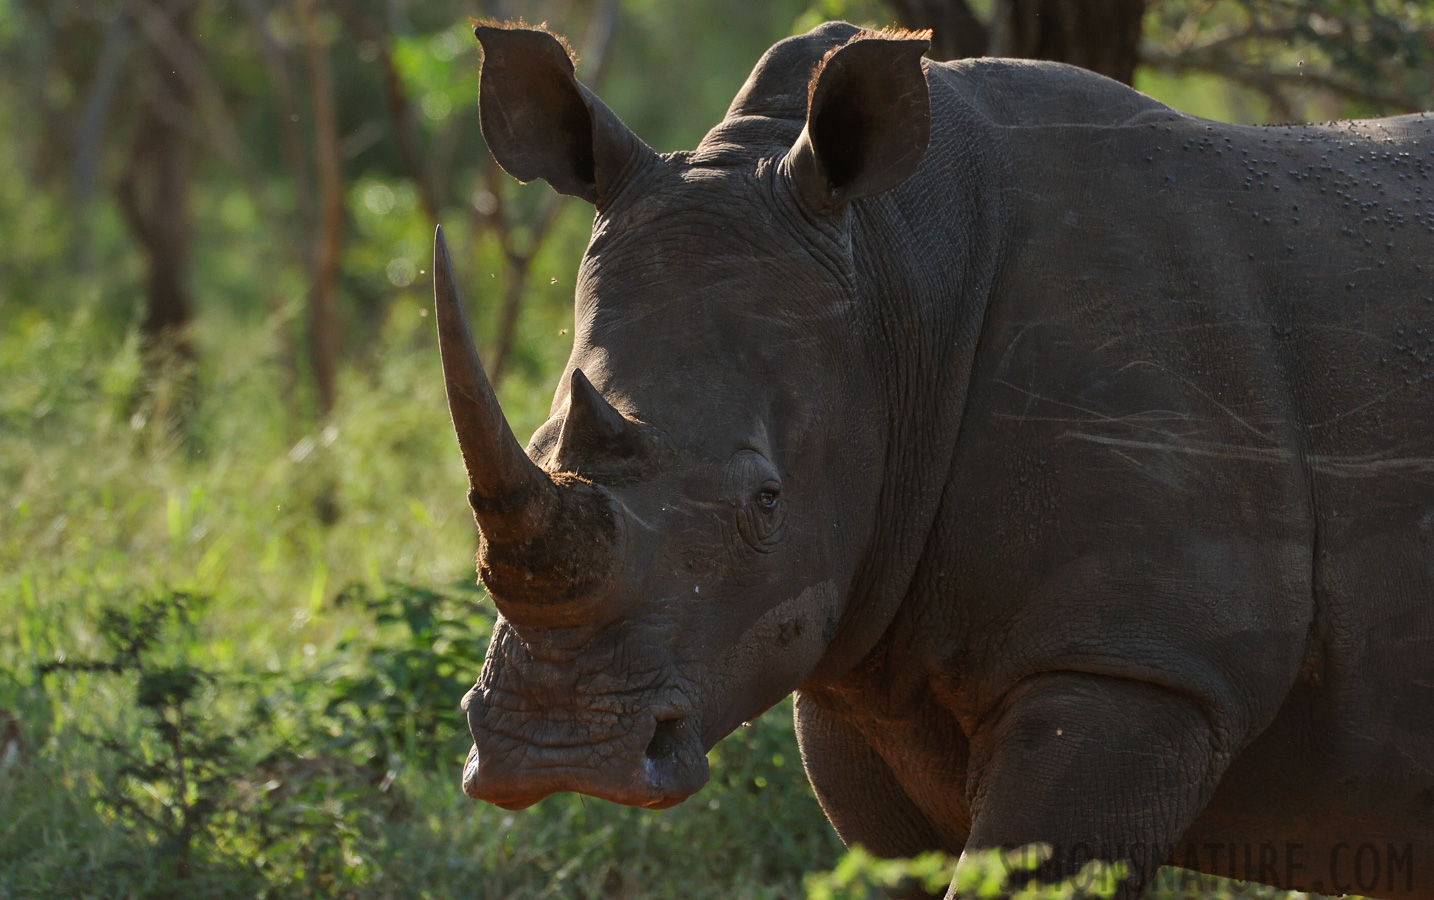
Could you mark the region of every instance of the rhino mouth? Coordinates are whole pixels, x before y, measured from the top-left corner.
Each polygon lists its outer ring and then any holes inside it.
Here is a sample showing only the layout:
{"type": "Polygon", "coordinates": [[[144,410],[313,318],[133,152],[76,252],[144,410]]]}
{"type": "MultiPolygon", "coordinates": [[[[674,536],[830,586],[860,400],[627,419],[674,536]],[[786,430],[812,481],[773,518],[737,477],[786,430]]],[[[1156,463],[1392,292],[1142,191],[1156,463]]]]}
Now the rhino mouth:
{"type": "Polygon", "coordinates": [[[599,741],[558,742],[540,743],[474,727],[474,742],[463,769],[463,790],[468,796],[511,810],[523,809],[557,792],[575,792],[635,807],[662,809],[678,804],[705,786],[709,774],[705,750],[693,724],[686,715],[659,719],[650,717],[646,728],[599,741]]]}
{"type": "MultiPolygon", "coordinates": [[[[509,809],[525,808],[554,793],[575,792],[635,807],[669,808],[704,787],[709,775],[703,737],[692,706],[672,687],[606,691],[539,697],[488,681],[472,688],[463,701],[473,741],[463,772],[463,790],[468,796],[509,809]]],[[[495,670],[513,671],[498,665],[485,671],[485,676],[495,676],[495,670]]]]}

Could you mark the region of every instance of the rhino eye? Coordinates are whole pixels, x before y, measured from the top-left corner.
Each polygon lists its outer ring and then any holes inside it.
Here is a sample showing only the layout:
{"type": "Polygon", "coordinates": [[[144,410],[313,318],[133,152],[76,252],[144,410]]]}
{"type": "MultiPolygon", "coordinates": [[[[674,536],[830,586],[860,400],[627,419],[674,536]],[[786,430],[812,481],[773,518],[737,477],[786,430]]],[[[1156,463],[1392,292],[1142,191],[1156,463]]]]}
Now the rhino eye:
{"type": "Polygon", "coordinates": [[[774,465],[762,455],[754,450],[743,450],[734,456],[727,473],[728,496],[734,507],[737,529],[743,540],[755,550],[765,553],[775,550],[782,540],[784,532],[785,505],[781,503],[781,483],[774,465]]]}

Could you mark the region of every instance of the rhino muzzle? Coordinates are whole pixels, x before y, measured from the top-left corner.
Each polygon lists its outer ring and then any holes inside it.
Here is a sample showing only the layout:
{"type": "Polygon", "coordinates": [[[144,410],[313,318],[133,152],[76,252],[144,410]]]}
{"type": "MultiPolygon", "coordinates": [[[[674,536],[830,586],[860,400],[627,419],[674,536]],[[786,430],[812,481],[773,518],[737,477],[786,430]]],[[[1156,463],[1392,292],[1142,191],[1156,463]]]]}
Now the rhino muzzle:
{"type": "Polygon", "coordinates": [[[685,717],[659,719],[648,717],[646,726],[598,743],[545,744],[475,727],[470,704],[470,727],[476,736],[463,772],[463,790],[468,796],[509,809],[522,809],[556,792],[576,792],[627,805],[657,809],[673,806],[700,790],[708,781],[708,764],[696,730],[685,717]]]}
{"type": "Polygon", "coordinates": [[[661,629],[632,622],[567,648],[528,643],[511,623],[499,622],[478,682],[462,700],[474,744],[463,772],[463,789],[469,796],[509,808],[523,808],[554,792],[577,792],[633,806],[655,808],[671,806],[700,789],[707,782],[708,770],[699,712],[663,644],[661,629]]]}

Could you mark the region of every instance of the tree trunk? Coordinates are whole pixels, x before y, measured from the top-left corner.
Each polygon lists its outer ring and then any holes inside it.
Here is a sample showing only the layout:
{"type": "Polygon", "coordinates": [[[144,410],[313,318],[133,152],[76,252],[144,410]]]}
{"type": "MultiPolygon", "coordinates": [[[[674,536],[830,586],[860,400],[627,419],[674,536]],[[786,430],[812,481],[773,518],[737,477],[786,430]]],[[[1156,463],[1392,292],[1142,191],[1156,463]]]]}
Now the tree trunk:
{"type": "Polygon", "coordinates": [[[311,288],[309,310],[311,358],[321,416],[326,419],[332,411],[336,398],[336,374],[338,347],[338,322],[335,295],[342,247],[343,191],[338,136],[338,125],[327,52],[322,39],[315,0],[305,0],[300,5],[310,72],[315,125],[315,145],[319,175],[319,230],[315,252],[314,277],[311,288]]]}
{"type": "Polygon", "coordinates": [[[1145,0],[997,0],[994,6],[989,51],[995,56],[1053,60],[1079,66],[1128,84],[1132,83],[1138,60],[1145,0]]]}
{"type": "MultiPolygon", "coordinates": [[[[162,59],[157,58],[147,81],[128,162],[118,186],[118,199],[127,223],[148,258],[146,295],[147,305],[141,328],[151,346],[167,348],[185,357],[189,354],[186,331],[194,312],[189,287],[189,241],[191,230],[189,200],[193,153],[192,139],[195,99],[185,80],[162,59]]],[[[192,7],[186,4],[169,14],[174,31],[185,41],[192,41],[192,7]]]]}

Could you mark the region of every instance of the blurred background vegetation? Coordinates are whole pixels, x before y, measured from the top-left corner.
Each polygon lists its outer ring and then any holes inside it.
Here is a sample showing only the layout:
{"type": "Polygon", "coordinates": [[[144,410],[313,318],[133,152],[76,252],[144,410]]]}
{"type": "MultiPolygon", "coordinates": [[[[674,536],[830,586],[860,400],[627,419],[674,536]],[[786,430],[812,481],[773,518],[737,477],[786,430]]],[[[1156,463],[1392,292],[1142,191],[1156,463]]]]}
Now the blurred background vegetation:
{"type": "Polygon", "coordinates": [[[446,226],[487,365],[520,436],[540,424],[571,341],[573,282],[592,210],[504,176],[485,152],[474,104],[479,63],[467,16],[522,17],[567,33],[580,54],[579,75],[657,150],[691,148],[717,119],[763,49],[828,18],[935,28],[935,57],[993,54],[1061,59],[1101,70],[1192,113],[1243,123],[1379,115],[1434,107],[1432,0],[739,0],[0,0],[0,811],[0,897],[729,897],[864,896],[880,879],[842,853],[803,779],[785,703],[713,750],[713,785],[681,807],[658,814],[560,795],[518,814],[468,802],[457,789],[467,739],[456,701],[477,674],[493,612],[472,580],[473,528],[447,417],[428,312],[430,239],[436,220],[446,226]]]}

